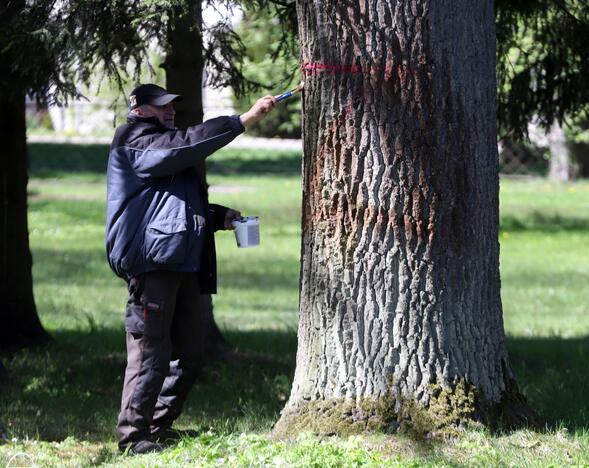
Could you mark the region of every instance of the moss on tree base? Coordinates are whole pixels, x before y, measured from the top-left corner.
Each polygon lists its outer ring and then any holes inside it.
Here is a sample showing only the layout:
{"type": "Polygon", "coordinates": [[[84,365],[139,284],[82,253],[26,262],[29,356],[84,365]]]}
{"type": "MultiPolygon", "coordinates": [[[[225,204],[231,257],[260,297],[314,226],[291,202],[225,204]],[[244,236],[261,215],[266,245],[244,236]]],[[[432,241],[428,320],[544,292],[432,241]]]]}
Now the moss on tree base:
{"type": "Polygon", "coordinates": [[[274,427],[273,434],[280,439],[298,434],[303,431],[309,431],[322,436],[336,435],[341,436],[370,432],[406,433],[419,438],[440,438],[457,435],[460,428],[476,425],[486,426],[494,430],[500,427],[511,428],[537,426],[540,422],[517,387],[516,382],[511,379],[500,402],[495,404],[489,403],[471,384],[461,381],[451,388],[435,384],[430,385],[430,398],[427,406],[410,399],[388,396],[377,399],[365,398],[358,400],[340,398],[325,400],[305,401],[288,405],[283,411],[280,419],[274,427]]]}

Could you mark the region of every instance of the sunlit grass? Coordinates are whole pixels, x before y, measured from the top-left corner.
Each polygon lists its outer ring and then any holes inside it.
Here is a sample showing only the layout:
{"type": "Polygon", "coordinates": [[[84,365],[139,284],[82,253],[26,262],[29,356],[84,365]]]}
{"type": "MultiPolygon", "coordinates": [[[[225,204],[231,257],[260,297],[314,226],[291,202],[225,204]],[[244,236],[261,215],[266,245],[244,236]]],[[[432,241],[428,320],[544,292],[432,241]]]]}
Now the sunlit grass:
{"type": "MultiPolygon", "coordinates": [[[[10,443],[0,446],[0,466],[21,452],[20,465],[30,458],[39,465],[212,466],[339,466],[378,465],[397,466],[482,465],[540,466],[589,463],[589,367],[589,183],[585,181],[561,186],[541,180],[501,180],[501,265],[504,320],[516,376],[531,403],[548,422],[547,432],[518,431],[506,435],[470,430],[454,440],[426,444],[401,436],[372,435],[363,437],[319,439],[305,433],[294,441],[274,441],[267,434],[288,396],[295,361],[300,245],[300,181],[296,154],[221,153],[210,171],[211,201],[240,209],[243,214],[261,216],[262,246],[253,249],[237,249],[232,232],[218,233],[219,293],[215,298],[215,315],[228,340],[242,352],[240,359],[213,365],[192,392],[178,426],[200,429],[200,435],[158,455],[127,460],[116,452],[115,424],[125,359],[123,325],[125,286],[107,267],[104,248],[105,176],[99,170],[104,148],[92,148],[93,161],[85,172],[75,171],[76,156],[39,165],[47,146],[40,145],[32,156],[33,177],[29,185],[29,223],[34,262],[34,289],[40,317],[56,341],[44,349],[19,352],[7,363],[13,379],[0,398],[0,432],[5,431],[10,443]]],[[[85,149],[68,148],[72,155],[85,149]]]]}

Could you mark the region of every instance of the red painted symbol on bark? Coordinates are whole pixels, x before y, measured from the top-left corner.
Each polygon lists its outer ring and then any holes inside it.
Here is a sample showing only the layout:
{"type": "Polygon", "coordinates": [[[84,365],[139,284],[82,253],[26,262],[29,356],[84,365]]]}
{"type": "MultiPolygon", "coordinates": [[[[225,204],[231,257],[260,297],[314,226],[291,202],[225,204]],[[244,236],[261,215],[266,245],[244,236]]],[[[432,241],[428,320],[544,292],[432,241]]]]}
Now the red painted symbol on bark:
{"type": "Polygon", "coordinates": [[[308,74],[317,74],[321,73],[330,74],[376,74],[383,71],[387,79],[396,71],[400,78],[405,72],[415,77],[416,69],[400,64],[387,63],[383,66],[372,65],[363,67],[359,65],[351,64],[333,64],[317,62],[306,62],[302,64],[302,72],[308,74]]]}
{"type": "Polygon", "coordinates": [[[362,68],[356,65],[334,64],[321,63],[315,62],[307,62],[302,65],[302,71],[309,73],[331,73],[335,74],[338,73],[353,74],[358,73],[362,73],[362,68]]]}

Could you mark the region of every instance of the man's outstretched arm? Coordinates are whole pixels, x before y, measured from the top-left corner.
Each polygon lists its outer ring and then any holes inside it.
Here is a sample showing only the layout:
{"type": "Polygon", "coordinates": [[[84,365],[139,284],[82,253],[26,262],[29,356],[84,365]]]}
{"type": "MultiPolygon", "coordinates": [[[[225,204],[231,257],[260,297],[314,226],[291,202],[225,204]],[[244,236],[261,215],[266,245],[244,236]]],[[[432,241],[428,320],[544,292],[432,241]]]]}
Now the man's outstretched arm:
{"type": "Polygon", "coordinates": [[[192,126],[185,130],[172,129],[159,135],[152,140],[145,150],[133,152],[131,164],[139,177],[161,177],[175,174],[197,163],[229,143],[237,136],[254,123],[263,119],[274,106],[276,99],[272,96],[265,96],[257,101],[243,116],[221,117],[211,119],[199,125],[192,126]]]}

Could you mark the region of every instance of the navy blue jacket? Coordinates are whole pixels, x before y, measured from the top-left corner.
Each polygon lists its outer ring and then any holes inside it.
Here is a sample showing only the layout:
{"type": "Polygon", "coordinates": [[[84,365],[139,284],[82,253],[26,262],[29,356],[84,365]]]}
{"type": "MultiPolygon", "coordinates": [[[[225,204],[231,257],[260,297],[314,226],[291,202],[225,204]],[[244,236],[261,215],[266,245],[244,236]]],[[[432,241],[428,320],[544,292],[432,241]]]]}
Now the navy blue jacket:
{"type": "Polygon", "coordinates": [[[216,263],[213,231],[222,228],[227,208],[209,203],[204,178],[194,166],[230,142],[244,130],[238,116],[219,117],[184,130],[166,128],[155,118],[141,118],[130,114],[126,124],[117,127],[110,150],[107,175],[107,213],[106,246],[109,264],[117,275],[128,280],[146,271],[163,270],[198,272],[203,293],[216,293],[216,263]]]}

